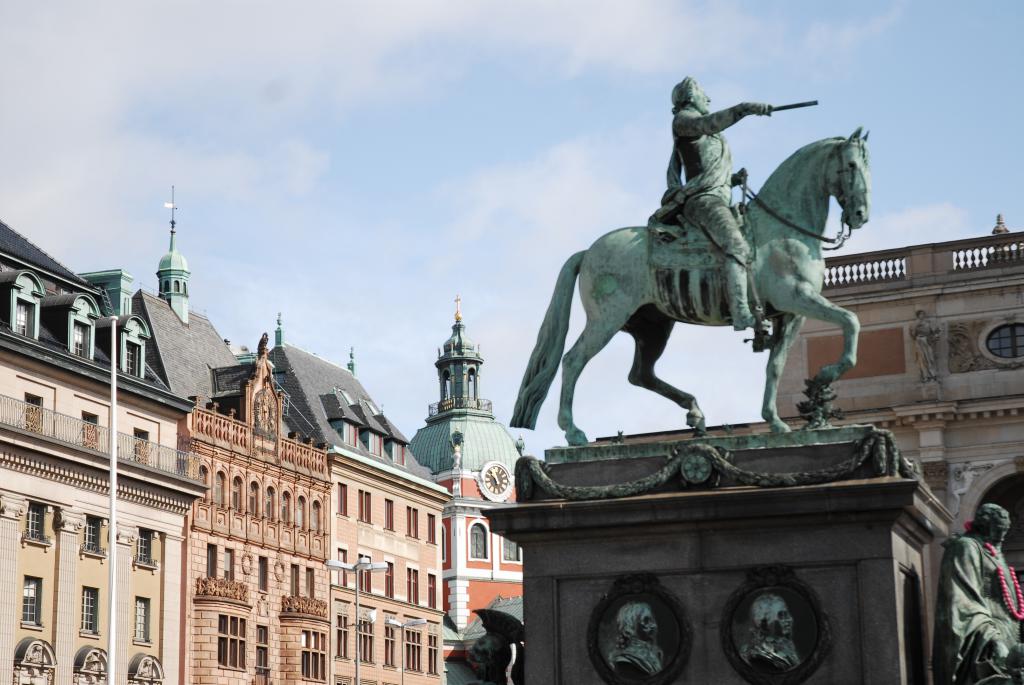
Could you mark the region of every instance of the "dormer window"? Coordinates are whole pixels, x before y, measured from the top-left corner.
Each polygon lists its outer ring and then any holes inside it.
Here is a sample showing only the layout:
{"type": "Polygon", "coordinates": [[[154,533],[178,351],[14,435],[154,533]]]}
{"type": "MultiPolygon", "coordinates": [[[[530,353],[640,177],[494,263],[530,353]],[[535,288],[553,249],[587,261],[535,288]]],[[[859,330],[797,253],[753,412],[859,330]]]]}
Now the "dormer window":
{"type": "Polygon", "coordinates": [[[35,337],[33,324],[34,320],[35,305],[19,299],[16,304],[16,318],[14,330],[17,333],[24,336],[35,337]]]}
{"type": "Polygon", "coordinates": [[[125,351],[124,370],[130,375],[138,377],[141,376],[141,345],[128,341],[125,344],[125,351]]]}
{"type": "Polygon", "coordinates": [[[90,347],[89,343],[90,331],[88,326],[78,322],[73,322],[73,329],[72,352],[76,355],[82,357],[90,357],[90,347]]]}
{"type": "Polygon", "coordinates": [[[0,274],[0,292],[7,296],[6,303],[3,308],[4,317],[13,332],[31,338],[37,338],[39,329],[40,303],[45,294],[42,283],[35,274],[29,271],[11,271],[0,274]]]}
{"type": "Polygon", "coordinates": [[[133,316],[123,317],[119,330],[120,345],[119,356],[119,366],[121,371],[135,377],[142,378],[145,374],[145,343],[151,336],[147,324],[139,316],[133,316]]]}

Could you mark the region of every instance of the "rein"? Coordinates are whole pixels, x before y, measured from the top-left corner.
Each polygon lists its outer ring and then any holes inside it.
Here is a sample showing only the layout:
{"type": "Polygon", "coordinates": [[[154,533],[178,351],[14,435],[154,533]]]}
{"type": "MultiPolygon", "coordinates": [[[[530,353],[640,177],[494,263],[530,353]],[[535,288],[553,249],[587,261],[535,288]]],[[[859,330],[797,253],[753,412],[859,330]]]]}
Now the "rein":
{"type": "Polygon", "coordinates": [[[776,220],[788,227],[804,235],[834,246],[821,248],[827,251],[832,251],[840,249],[852,234],[852,230],[845,224],[841,225],[838,235],[834,238],[829,238],[799,226],[777,212],[768,205],[755,194],[744,184],[742,189],[744,198],[757,204],[776,220]]]}

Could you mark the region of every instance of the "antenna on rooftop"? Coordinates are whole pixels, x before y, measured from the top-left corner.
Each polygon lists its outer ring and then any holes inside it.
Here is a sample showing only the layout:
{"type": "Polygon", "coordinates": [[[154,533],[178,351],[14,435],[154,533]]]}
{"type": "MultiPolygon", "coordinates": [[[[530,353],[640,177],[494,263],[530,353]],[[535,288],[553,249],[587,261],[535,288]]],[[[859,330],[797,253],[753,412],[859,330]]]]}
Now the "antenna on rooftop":
{"type": "Polygon", "coordinates": [[[170,221],[171,231],[174,232],[176,223],[175,218],[176,205],[174,200],[175,190],[174,184],[171,188],[171,202],[164,202],[164,207],[171,210],[171,217],[170,221]]]}

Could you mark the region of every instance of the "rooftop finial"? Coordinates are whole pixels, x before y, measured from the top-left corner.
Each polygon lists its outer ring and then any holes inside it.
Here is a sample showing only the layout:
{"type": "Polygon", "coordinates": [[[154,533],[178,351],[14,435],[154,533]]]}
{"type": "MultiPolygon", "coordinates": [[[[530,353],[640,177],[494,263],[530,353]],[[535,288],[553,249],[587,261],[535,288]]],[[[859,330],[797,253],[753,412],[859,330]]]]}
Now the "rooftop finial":
{"type": "Polygon", "coordinates": [[[282,323],[282,315],[280,311],[277,315],[277,321],[276,319],[277,326],[275,330],[275,347],[279,347],[283,346],[284,340],[283,330],[282,323]]]}
{"type": "Polygon", "coordinates": [[[996,225],[993,229],[991,234],[995,235],[1008,233],[1009,231],[1005,224],[1003,215],[1001,214],[997,214],[996,225]]]}
{"type": "Polygon", "coordinates": [[[350,347],[349,361],[347,367],[350,372],[354,377],[356,374],[356,366],[354,358],[354,347],[350,347]]]}
{"type": "Polygon", "coordinates": [[[171,201],[164,203],[165,208],[169,208],[171,211],[171,215],[170,224],[172,236],[175,232],[175,228],[176,224],[175,216],[176,206],[174,197],[175,195],[175,188],[173,184],[172,186],[171,201]]]}
{"type": "Polygon", "coordinates": [[[455,318],[455,322],[461,322],[462,318],[461,307],[461,297],[458,293],[454,301],[456,305],[455,318]]]}

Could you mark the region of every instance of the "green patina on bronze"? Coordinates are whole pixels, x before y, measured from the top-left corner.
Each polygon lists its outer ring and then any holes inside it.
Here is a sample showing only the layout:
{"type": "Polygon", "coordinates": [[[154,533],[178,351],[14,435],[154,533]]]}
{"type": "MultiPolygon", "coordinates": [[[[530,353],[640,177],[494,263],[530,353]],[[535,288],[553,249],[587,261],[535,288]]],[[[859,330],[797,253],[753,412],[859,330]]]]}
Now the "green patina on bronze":
{"type": "Polygon", "coordinates": [[[691,78],[674,90],[673,148],[662,205],[647,226],[627,227],[607,233],[586,250],[572,255],[562,268],[519,391],[511,426],[533,428],[561,360],[563,371],[558,420],[569,445],[586,445],[587,437],[575,424],[572,410],[575,387],[584,366],[621,330],[633,335],[637,349],[628,381],[672,400],[687,412],[686,421],[699,435],[705,431],[705,418],[694,396],[659,379],[653,371],[676,322],[743,328],[753,323],[755,349],[770,349],[761,414],[774,432],[790,431],[776,410],[777,385],[790,347],[806,317],[838,325],[845,339],[841,357],[820,369],[814,379],[816,390],[805,411],[814,427],[826,426],[831,410],[827,386],[855,365],[859,324],[855,315],[821,296],[824,270],[822,247],[830,197],[835,197],[843,210],[842,224],[852,230],[867,222],[870,203],[870,175],[866,142],[859,128],[851,136],[825,139],[800,148],[771,174],[756,197],[746,191],[746,172],[734,174],[723,130],[750,114],[769,115],[771,106],[747,102],[715,113],[707,110],[707,98],[691,78]],[[577,280],[587,320],[583,333],[563,358],[573,293],[577,280]],[[742,211],[728,205],[732,185],[740,185],[752,202],[742,211]]]}
{"type": "Polygon", "coordinates": [[[1008,685],[1024,683],[1024,645],[1020,644],[1020,623],[1007,606],[1001,575],[1011,596],[1009,600],[1019,612],[1013,579],[1014,569],[1006,563],[1000,547],[1010,527],[1010,518],[1007,510],[989,502],[979,507],[969,532],[952,536],[945,543],[940,572],[934,636],[933,666],[936,685],[1008,685]]]}
{"type": "MultiPolygon", "coordinates": [[[[586,486],[567,485],[556,482],[551,475],[551,466],[532,457],[521,457],[516,466],[516,489],[519,502],[529,502],[541,494],[551,498],[570,500],[600,500],[643,495],[676,480],[680,487],[715,487],[721,477],[735,484],[759,487],[784,487],[821,484],[856,477],[862,467],[867,467],[871,476],[913,478],[918,475],[913,464],[901,455],[891,432],[873,427],[857,426],[859,439],[853,442],[850,457],[837,464],[812,471],[790,472],[762,472],[746,470],[734,464],[731,453],[722,446],[737,438],[678,442],[673,444],[663,466],[650,475],[626,483],[586,486]],[[700,462],[706,463],[706,469],[700,468],[700,462]]],[[[601,448],[620,455],[623,445],[610,445],[601,448]]],[[[766,436],[736,436],[763,440],[766,436]]],[[[660,443],[663,455],[666,444],[660,443]]],[[[854,431],[844,431],[847,437],[854,431]]]]}

